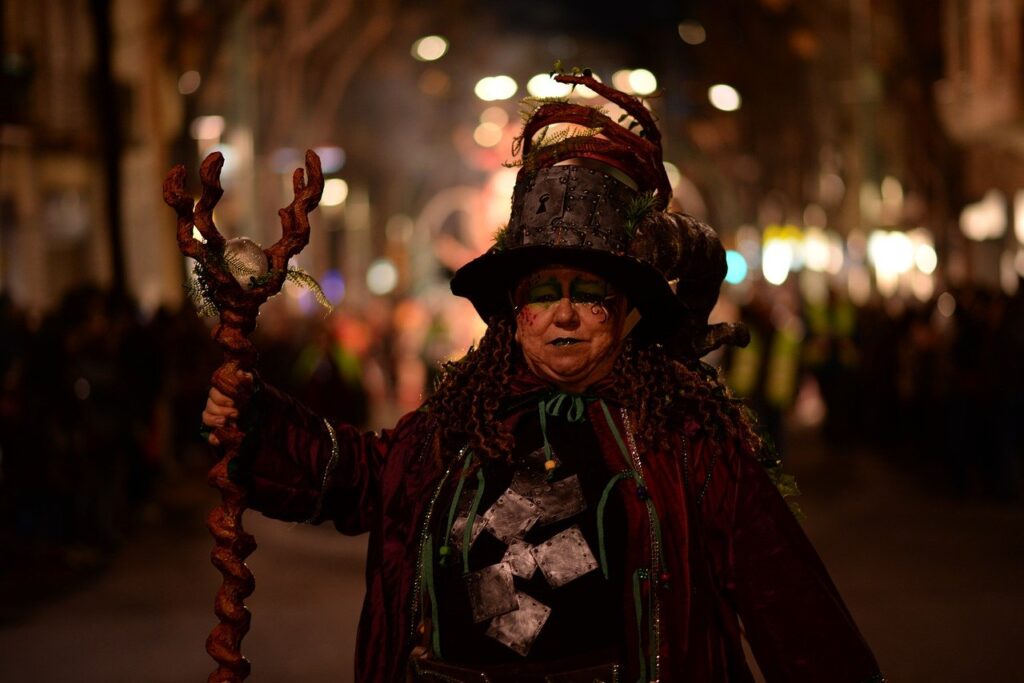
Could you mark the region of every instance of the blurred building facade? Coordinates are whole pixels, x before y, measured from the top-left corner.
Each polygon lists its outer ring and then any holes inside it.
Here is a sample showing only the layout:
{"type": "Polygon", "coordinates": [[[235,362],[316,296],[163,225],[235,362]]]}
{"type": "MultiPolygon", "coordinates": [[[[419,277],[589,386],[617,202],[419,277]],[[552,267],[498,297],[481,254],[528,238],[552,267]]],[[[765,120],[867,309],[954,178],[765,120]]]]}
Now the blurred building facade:
{"type": "Polygon", "coordinates": [[[176,303],[181,299],[180,259],[174,258],[172,225],[160,200],[160,180],[169,158],[169,146],[181,125],[181,105],[167,90],[173,81],[163,57],[169,37],[157,29],[160,21],[153,5],[144,3],[49,0],[31,4],[4,0],[2,25],[4,101],[0,140],[0,281],[5,292],[18,304],[38,314],[53,307],[67,290],[86,283],[126,290],[145,301],[176,303]]]}
{"type": "Polygon", "coordinates": [[[517,129],[515,104],[531,75],[560,57],[613,80],[624,66],[649,68],[659,80],[650,102],[665,132],[666,157],[677,168],[676,197],[681,208],[708,219],[746,260],[751,278],[731,293],[742,300],[763,273],[762,252],[780,233],[804,251],[823,229],[844,255],[842,270],[825,278],[800,274],[802,254],[796,254],[787,286],[808,290],[854,286],[859,304],[875,295],[933,297],[953,283],[1011,286],[1021,265],[1013,230],[976,240],[961,229],[961,212],[988,197],[978,216],[1002,209],[1004,228],[1024,178],[1021,91],[1021,3],[1017,0],[962,0],[893,2],[792,0],[657,2],[634,14],[608,13],[604,4],[571,3],[561,10],[455,0],[427,8],[406,2],[246,2],[212,8],[190,0],[45,0],[31,4],[3,0],[3,99],[0,164],[0,286],[15,302],[36,312],[51,308],[75,283],[92,282],[127,290],[148,310],[179,303],[188,268],[174,246],[172,216],[159,197],[163,173],[174,163],[185,162],[193,185],[199,160],[214,149],[226,152],[225,197],[216,216],[223,232],[272,242],[276,234],[275,211],[289,200],[290,175],[308,146],[322,151],[333,186],[315,218],[312,244],[298,262],[317,277],[339,277],[346,302],[358,307],[442,289],[446,273],[479,251],[504,219],[513,172],[501,167],[517,129]],[[880,273],[865,244],[874,232],[909,234],[937,253],[937,268],[927,273],[880,273]],[[518,84],[511,96],[487,102],[472,92],[483,76],[510,73],[518,84]],[[443,34],[446,53],[427,60],[409,52],[419,37],[443,34]],[[394,270],[396,283],[381,294],[366,279],[373,264],[394,270]],[[708,90],[724,85],[743,96],[733,109],[715,106],[708,90]]]}

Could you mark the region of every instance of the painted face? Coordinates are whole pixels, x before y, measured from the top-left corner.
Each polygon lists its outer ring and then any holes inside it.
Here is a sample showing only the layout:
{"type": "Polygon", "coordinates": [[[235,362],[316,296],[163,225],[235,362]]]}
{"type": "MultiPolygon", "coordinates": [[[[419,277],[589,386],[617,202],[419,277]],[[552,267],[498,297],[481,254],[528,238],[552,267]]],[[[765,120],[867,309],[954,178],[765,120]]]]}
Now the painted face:
{"type": "Polygon", "coordinates": [[[600,277],[581,269],[553,265],[537,271],[525,277],[516,287],[513,298],[517,313],[516,340],[522,348],[527,364],[534,373],[567,391],[578,393],[605,377],[612,368],[622,347],[622,335],[627,300],[600,277]]]}

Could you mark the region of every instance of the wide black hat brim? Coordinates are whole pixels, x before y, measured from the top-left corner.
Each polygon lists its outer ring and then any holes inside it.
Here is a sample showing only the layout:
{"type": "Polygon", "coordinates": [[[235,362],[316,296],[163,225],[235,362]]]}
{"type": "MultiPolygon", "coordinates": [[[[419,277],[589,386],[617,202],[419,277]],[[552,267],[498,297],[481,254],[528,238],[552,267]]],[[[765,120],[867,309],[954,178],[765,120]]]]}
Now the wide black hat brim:
{"type": "Polygon", "coordinates": [[[600,250],[576,247],[557,247],[546,245],[531,245],[509,249],[489,251],[460,268],[455,274],[450,283],[452,293],[469,299],[483,320],[511,311],[512,307],[510,292],[522,277],[535,270],[552,265],[571,266],[592,272],[604,278],[626,294],[630,301],[639,311],[642,317],[638,332],[653,338],[664,338],[676,329],[682,318],[681,304],[663,277],[649,265],[635,258],[600,250]]]}

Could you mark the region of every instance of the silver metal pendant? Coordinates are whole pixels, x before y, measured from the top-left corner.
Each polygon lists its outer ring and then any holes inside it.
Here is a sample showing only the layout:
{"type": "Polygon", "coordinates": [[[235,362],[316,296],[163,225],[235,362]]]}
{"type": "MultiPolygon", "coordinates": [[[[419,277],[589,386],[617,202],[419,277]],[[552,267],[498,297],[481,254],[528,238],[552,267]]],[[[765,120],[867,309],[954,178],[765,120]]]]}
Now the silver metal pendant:
{"type": "Polygon", "coordinates": [[[501,561],[510,565],[514,575],[527,580],[532,577],[536,569],[537,565],[532,553],[532,545],[520,540],[513,540],[509,545],[507,550],[501,561]]]}
{"type": "Polygon", "coordinates": [[[543,496],[545,492],[550,486],[544,472],[530,467],[520,467],[516,469],[510,485],[510,489],[523,496],[534,501],[543,496]]]}
{"type": "MultiPolygon", "coordinates": [[[[457,551],[461,551],[464,538],[464,530],[469,516],[462,514],[457,517],[453,522],[450,535],[451,544],[457,551]]],[[[470,540],[470,547],[474,543],[484,527],[484,520],[478,515],[474,520],[470,540]]]]}
{"type": "Polygon", "coordinates": [[[546,488],[541,496],[531,499],[542,512],[538,524],[545,525],[566,519],[582,512],[586,509],[586,502],[578,476],[574,474],[564,479],[550,483],[546,488]]]}
{"type": "Polygon", "coordinates": [[[510,485],[510,489],[530,500],[540,509],[541,515],[538,521],[539,525],[546,525],[569,518],[585,510],[587,506],[578,475],[572,475],[559,481],[549,482],[544,474],[531,469],[523,468],[517,470],[510,485]]]}
{"type": "Polygon", "coordinates": [[[550,585],[555,588],[565,585],[573,580],[598,568],[598,564],[579,527],[575,525],[533,548],[533,554],[538,566],[550,585]]]}
{"type": "Polygon", "coordinates": [[[474,622],[479,623],[495,617],[518,609],[519,605],[513,585],[513,576],[510,564],[502,562],[468,574],[465,577],[472,614],[474,622]]]}
{"type": "Polygon", "coordinates": [[[534,503],[512,490],[508,488],[483,515],[485,529],[507,544],[515,539],[520,538],[535,524],[540,517],[540,511],[534,503]]]}
{"type": "Polygon", "coordinates": [[[494,618],[487,629],[486,634],[513,650],[523,657],[527,656],[531,648],[551,613],[551,609],[525,593],[517,591],[515,595],[518,602],[518,609],[494,618]]]}

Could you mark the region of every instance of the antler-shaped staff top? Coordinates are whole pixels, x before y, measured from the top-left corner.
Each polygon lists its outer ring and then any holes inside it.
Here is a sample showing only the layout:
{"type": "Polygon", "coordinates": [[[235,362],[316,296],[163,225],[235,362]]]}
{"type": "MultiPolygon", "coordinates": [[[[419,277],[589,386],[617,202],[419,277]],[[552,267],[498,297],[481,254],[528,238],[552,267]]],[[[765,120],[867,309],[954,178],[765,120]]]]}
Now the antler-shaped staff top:
{"type": "Polygon", "coordinates": [[[241,303],[258,305],[280,290],[286,275],[288,260],[308,244],[310,230],[308,214],[318,206],[324,187],[324,180],[319,157],[311,150],[307,150],[305,157],[306,172],[297,168],[293,175],[294,198],[290,204],[279,211],[282,228],[282,237],[264,251],[270,266],[269,276],[248,290],[239,286],[224,260],[225,240],[214,223],[213,210],[223,194],[220,177],[225,158],[218,151],[208,155],[201,165],[200,178],[203,190],[200,199],[194,205],[191,196],[184,192],[185,167],[177,164],[168,174],[163,185],[164,200],[177,212],[177,240],[182,253],[200,262],[209,280],[214,302],[221,311],[241,303]],[[193,226],[198,230],[204,241],[194,238],[192,230],[193,226]]]}

